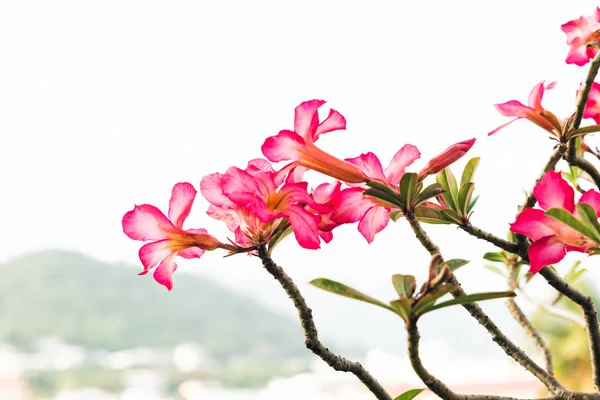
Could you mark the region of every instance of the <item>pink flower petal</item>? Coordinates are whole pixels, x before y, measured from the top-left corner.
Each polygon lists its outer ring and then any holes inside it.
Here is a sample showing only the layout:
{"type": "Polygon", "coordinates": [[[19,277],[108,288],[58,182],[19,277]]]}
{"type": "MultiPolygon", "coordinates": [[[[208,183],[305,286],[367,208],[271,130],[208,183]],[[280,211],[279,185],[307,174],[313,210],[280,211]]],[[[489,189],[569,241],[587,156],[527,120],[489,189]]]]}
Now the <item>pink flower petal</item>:
{"type": "Polygon", "coordinates": [[[315,132],[312,137],[312,141],[315,142],[319,135],[333,131],[338,130],[346,130],[346,120],[338,111],[331,109],[329,114],[327,118],[318,126],[315,132]]]}
{"type": "MultiPolygon", "coordinates": [[[[322,100],[312,100],[301,103],[295,110],[294,131],[307,142],[313,142],[313,135],[316,131],[319,124],[318,117],[318,108],[326,102],[322,100]]],[[[270,157],[266,156],[272,161],[270,157]]]]}
{"type": "Polygon", "coordinates": [[[353,158],[346,159],[345,161],[357,166],[372,180],[377,180],[384,181],[385,177],[381,163],[375,154],[370,152],[359,155],[361,156],[353,158]]]}
{"type": "Polygon", "coordinates": [[[338,223],[342,224],[345,223],[351,223],[359,221],[369,209],[376,205],[373,201],[363,195],[364,188],[349,188],[341,191],[338,205],[332,214],[332,219],[338,223]]]}
{"type": "Polygon", "coordinates": [[[539,112],[544,110],[544,109],[541,103],[545,90],[550,90],[556,86],[556,82],[552,82],[546,85],[544,81],[541,81],[533,88],[529,95],[528,104],[531,108],[539,112]]]}
{"type": "Polygon", "coordinates": [[[574,196],[574,190],[562,177],[560,173],[553,171],[548,171],[540,181],[536,185],[534,189],[534,195],[540,205],[544,210],[548,210],[552,208],[562,208],[572,213],[575,211],[574,196]]]}
{"type": "Polygon", "coordinates": [[[586,105],[583,116],[585,118],[590,118],[595,120],[596,124],[600,124],[600,84],[596,82],[593,82],[592,86],[589,93],[588,101],[586,105]]]}
{"type": "Polygon", "coordinates": [[[164,239],[158,241],[146,244],[141,247],[138,254],[144,268],[144,270],[138,274],[143,275],[160,263],[161,260],[169,254],[173,252],[169,247],[173,240],[168,239],[164,239]]]}
{"type": "Polygon", "coordinates": [[[518,117],[505,123],[496,128],[487,134],[487,136],[490,136],[502,129],[516,121],[522,118],[518,117]]]}
{"type": "Polygon", "coordinates": [[[360,233],[364,236],[368,243],[371,243],[374,239],[375,234],[376,234],[385,228],[389,222],[389,211],[385,207],[375,206],[368,210],[364,215],[360,221],[358,225],[358,229],[360,233]]]}
{"type": "Polygon", "coordinates": [[[417,147],[410,144],[405,144],[394,156],[389,165],[385,170],[385,175],[389,184],[396,186],[398,185],[402,176],[405,172],[406,167],[410,166],[414,161],[418,159],[421,155],[417,147]]]}
{"type": "Polygon", "coordinates": [[[494,105],[497,111],[504,116],[511,117],[515,117],[526,118],[533,110],[531,108],[524,105],[520,102],[516,100],[512,100],[507,102],[494,105]]]}
{"type": "Polygon", "coordinates": [[[178,255],[184,258],[189,259],[200,258],[205,252],[205,250],[203,250],[197,247],[190,247],[179,252],[178,255]]]}
{"type": "Polygon", "coordinates": [[[219,207],[230,208],[235,207],[235,204],[225,195],[223,193],[224,175],[219,173],[212,173],[214,174],[207,175],[203,177],[200,183],[200,189],[201,193],[209,203],[219,207]]]}
{"type": "Polygon", "coordinates": [[[318,216],[311,214],[303,208],[299,206],[290,206],[282,214],[286,217],[292,226],[294,234],[301,247],[308,249],[318,249],[320,245],[318,226],[320,219],[318,216]]]}
{"type": "Polygon", "coordinates": [[[333,183],[325,183],[321,184],[314,189],[312,194],[315,202],[323,204],[338,201],[340,194],[341,182],[337,181],[333,183]]]}
{"type": "Polygon", "coordinates": [[[530,260],[530,272],[535,274],[545,266],[557,263],[565,257],[566,253],[565,245],[558,240],[555,236],[551,235],[542,238],[534,242],[529,248],[528,252],[530,260]]]}
{"type": "Polygon", "coordinates": [[[153,275],[154,279],[160,284],[166,287],[169,291],[173,289],[172,274],[177,270],[177,265],[175,262],[175,257],[177,253],[172,253],[172,254],[164,258],[160,263],[155,271],[153,275]]]}
{"type": "Polygon", "coordinates": [[[178,230],[159,209],[152,205],[144,204],[143,205],[135,206],[133,210],[126,213],[122,220],[123,231],[131,239],[144,241],[149,240],[159,240],[169,238],[170,234],[178,232],[178,230]]]}
{"type": "Polygon", "coordinates": [[[185,220],[189,215],[194,200],[197,193],[196,189],[190,183],[184,182],[186,183],[177,183],[172,190],[172,194],[169,205],[169,219],[173,222],[175,226],[181,229],[185,220]]]}
{"type": "Polygon", "coordinates": [[[531,208],[527,208],[518,215],[515,222],[510,225],[510,231],[528,236],[530,238],[535,241],[540,239],[540,238],[554,234],[554,232],[551,228],[552,224],[552,219],[545,215],[544,211],[542,210],[531,208]]]}
{"type": "Polygon", "coordinates": [[[277,162],[287,160],[294,160],[299,158],[300,151],[305,144],[305,142],[297,133],[287,130],[281,130],[277,136],[273,136],[266,139],[261,148],[263,154],[270,162],[277,162]]]}
{"type": "Polygon", "coordinates": [[[600,217],[600,193],[593,189],[591,189],[582,195],[578,203],[584,203],[588,204],[593,207],[596,212],[596,216],[600,217]]]}
{"type": "Polygon", "coordinates": [[[326,243],[330,243],[333,238],[333,233],[330,231],[319,231],[319,235],[324,242],[326,243]]]}

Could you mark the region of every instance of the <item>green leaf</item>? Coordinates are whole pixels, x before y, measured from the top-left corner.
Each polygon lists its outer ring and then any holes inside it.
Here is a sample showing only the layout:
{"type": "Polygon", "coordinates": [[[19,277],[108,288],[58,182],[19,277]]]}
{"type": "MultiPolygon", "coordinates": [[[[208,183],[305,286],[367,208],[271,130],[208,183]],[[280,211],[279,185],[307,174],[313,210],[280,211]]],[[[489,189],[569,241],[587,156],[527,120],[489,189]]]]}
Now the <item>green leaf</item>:
{"type": "Polygon", "coordinates": [[[335,281],[324,278],[317,278],[308,283],[312,285],[319,288],[342,296],[354,299],[375,305],[395,312],[395,310],[390,306],[380,301],[360,292],[357,290],[335,281]]]}
{"type": "Polygon", "coordinates": [[[466,183],[472,182],[473,181],[473,177],[476,170],[480,161],[480,157],[475,157],[470,160],[469,160],[464,169],[461,178],[461,187],[466,183]]]}
{"type": "Polygon", "coordinates": [[[446,283],[438,286],[434,289],[420,298],[416,303],[413,308],[412,313],[414,315],[421,315],[427,312],[435,303],[439,298],[443,296],[456,289],[458,289],[456,285],[446,283]]]}
{"type": "MultiPolygon", "coordinates": [[[[600,239],[600,223],[598,222],[598,218],[596,212],[592,206],[586,203],[580,203],[576,205],[577,211],[583,222],[595,232],[595,237],[600,239]]],[[[595,240],[597,244],[600,242],[599,240],[595,240]]]]}
{"type": "Polygon", "coordinates": [[[414,210],[415,215],[420,222],[428,223],[433,224],[450,224],[452,221],[447,220],[441,212],[441,211],[429,207],[423,206],[419,206],[414,210]]]}
{"type": "Polygon", "coordinates": [[[436,175],[436,180],[443,188],[446,192],[442,194],[451,208],[455,210],[457,209],[457,201],[458,189],[456,180],[453,174],[449,168],[445,168],[436,175]]]}
{"type": "Polygon", "coordinates": [[[600,130],[600,125],[594,125],[590,126],[582,127],[569,133],[569,139],[575,138],[575,137],[579,136],[583,136],[589,133],[599,132],[600,130]]]}
{"type": "Polygon", "coordinates": [[[364,191],[363,194],[369,196],[379,199],[386,202],[390,204],[390,206],[394,208],[403,206],[398,196],[392,197],[386,192],[371,188],[364,191]]]}
{"type": "Polygon", "coordinates": [[[443,187],[439,183],[435,183],[430,185],[418,194],[413,205],[416,206],[429,199],[439,195],[443,193],[444,191],[443,187]]]}
{"type": "Polygon", "coordinates": [[[570,269],[564,276],[563,279],[567,282],[571,284],[575,282],[581,275],[587,271],[587,269],[583,268],[579,269],[579,267],[581,263],[581,261],[576,261],[570,269]]]}
{"type": "Polygon", "coordinates": [[[449,220],[458,225],[462,225],[464,221],[463,220],[459,214],[455,211],[451,209],[445,209],[441,210],[442,215],[448,220],[449,220]]]}
{"type": "Polygon", "coordinates": [[[391,197],[395,198],[399,198],[399,194],[394,190],[388,186],[380,182],[376,181],[369,181],[367,184],[369,187],[386,193],[391,197]]]}
{"type": "Polygon", "coordinates": [[[583,235],[597,242],[600,242],[600,239],[593,228],[585,224],[573,216],[571,213],[564,209],[560,208],[553,208],[547,211],[546,211],[545,215],[564,223],[583,235]]]}
{"type": "Polygon", "coordinates": [[[394,222],[395,222],[403,216],[403,215],[402,211],[398,210],[396,210],[389,213],[389,215],[390,219],[394,222]]]}
{"type": "Polygon", "coordinates": [[[400,298],[400,299],[407,298],[411,298],[416,288],[416,281],[414,276],[410,275],[394,274],[392,277],[392,282],[395,289],[400,298]]]}
{"type": "Polygon", "coordinates": [[[480,196],[478,195],[471,200],[467,209],[467,214],[471,213],[471,212],[480,196]]]}
{"type": "Polygon", "coordinates": [[[409,390],[394,398],[394,400],[411,400],[425,390],[424,388],[422,389],[415,389],[409,390]]]}
{"type": "Polygon", "coordinates": [[[505,278],[506,278],[506,274],[499,268],[493,265],[488,264],[484,264],[484,268],[488,269],[488,270],[501,276],[505,278]]]}
{"type": "Polygon", "coordinates": [[[446,261],[446,263],[452,273],[461,267],[469,263],[470,261],[462,259],[453,259],[446,261]]]}
{"type": "Polygon", "coordinates": [[[406,323],[410,320],[412,304],[411,305],[411,300],[407,299],[398,299],[390,302],[390,304],[395,313],[401,316],[406,323]]]}
{"type": "Polygon", "coordinates": [[[413,203],[417,193],[418,174],[414,173],[405,173],[401,178],[399,186],[399,191],[402,202],[409,208],[415,207],[413,203]]]}
{"type": "Polygon", "coordinates": [[[474,188],[474,183],[469,182],[462,185],[459,191],[457,201],[458,202],[456,211],[460,214],[462,214],[463,218],[467,218],[468,210],[470,203],[474,188]]]}
{"type": "Polygon", "coordinates": [[[488,252],[484,254],[483,258],[489,261],[505,263],[507,260],[505,256],[502,252],[488,252]]]}
{"type": "Polygon", "coordinates": [[[459,305],[482,301],[494,299],[511,297],[515,297],[517,295],[512,291],[504,291],[502,292],[493,292],[477,293],[458,297],[439,304],[433,306],[428,309],[424,313],[451,306],[455,305],[459,305]]]}

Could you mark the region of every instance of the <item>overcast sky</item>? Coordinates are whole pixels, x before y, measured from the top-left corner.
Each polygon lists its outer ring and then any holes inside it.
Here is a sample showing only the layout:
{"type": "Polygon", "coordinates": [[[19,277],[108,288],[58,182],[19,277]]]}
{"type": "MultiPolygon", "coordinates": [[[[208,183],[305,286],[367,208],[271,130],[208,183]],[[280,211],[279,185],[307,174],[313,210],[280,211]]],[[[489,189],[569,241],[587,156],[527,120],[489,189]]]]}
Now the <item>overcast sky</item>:
{"type": "MultiPolygon", "coordinates": [[[[473,223],[503,237],[521,201],[554,147],[546,132],[523,120],[487,139],[486,133],[507,120],[495,112],[492,104],[514,99],[526,102],[531,87],[540,80],[559,80],[556,90],[548,92],[543,104],[562,118],[572,113],[576,89],[586,70],[563,63],[568,49],[559,25],[575,17],[592,13],[597,2],[497,1],[265,1],[55,1],[6,1],[0,4],[0,235],[0,262],[35,249],[54,248],[77,250],[106,261],[126,261],[141,268],[136,256],[139,245],[122,234],[121,217],[136,204],[151,203],[166,211],[172,185],[185,180],[197,186],[203,176],[258,157],[263,139],[293,125],[293,107],[305,100],[320,98],[347,117],[348,130],[322,136],[320,146],[341,157],[353,157],[370,150],[378,154],[384,165],[404,143],[413,143],[424,155],[411,170],[418,171],[428,159],[452,143],[473,137],[480,139],[469,155],[483,157],[476,178],[476,192],[481,195],[473,223]]],[[[369,247],[353,225],[337,229],[333,243],[316,252],[303,250],[289,238],[273,256],[301,283],[320,276],[338,279],[386,300],[394,295],[389,280],[391,273],[414,273],[422,280],[429,255],[418,245],[405,221],[390,225],[369,247]]],[[[482,268],[481,255],[492,248],[450,226],[428,228],[447,256],[474,260],[458,274],[469,290],[504,289],[504,283],[482,268]]],[[[259,292],[271,280],[251,257],[239,256],[222,260],[218,254],[207,254],[203,259],[181,263],[174,282],[185,278],[185,271],[199,271],[246,292],[259,292]]],[[[223,240],[228,233],[225,226],[204,215],[208,203],[199,198],[186,227],[204,227],[223,240]]],[[[328,296],[301,284],[308,297],[318,302],[328,296]]],[[[347,300],[330,300],[343,312],[347,300]]],[[[335,311],[320,311],[323,319],[333,318],[335,311]]],[[[148,275],[140,278],[140,284],[155,284],[148,275]]],[[[312,174],[313,187],[324,178],[312,174]]]]}

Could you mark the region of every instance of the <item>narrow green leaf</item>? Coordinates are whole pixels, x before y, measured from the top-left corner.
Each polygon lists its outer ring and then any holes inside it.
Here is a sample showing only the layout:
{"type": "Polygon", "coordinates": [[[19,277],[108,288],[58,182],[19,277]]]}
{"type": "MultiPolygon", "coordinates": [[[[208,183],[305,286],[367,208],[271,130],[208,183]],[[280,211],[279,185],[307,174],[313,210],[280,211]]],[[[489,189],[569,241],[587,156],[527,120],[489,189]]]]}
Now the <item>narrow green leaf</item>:
{"type": "Polygon", "coordinates": [[[424,388],[422,389],[412,389],[405,392],[393,399],[396,400],[411,400],[425,390],[424,388]]]}
{"type": "Polygon", "coordinates": [[[467,213],[470,214],[472,211],[480,196],[478,195],[471,200],[467,209],[467,213]]]}
{"type": "Polygon", "coordinates": [[[469,263],[470,261],[462,259],[453,259],[446,261],[446,263],[452,273],[461,267],[469,263]]]}
{"type": "Polygon", "coordinates": [[[398,299],[390,302],[390,305],[395,312],[403,318],[406,323],[410,320],[412,304],[411,305],[411,300],[407,299],[398,299]]]}
{"type": "Polygon", "coordinates": [[[403,215],[402,211],[398,210],[396,210],[389,213],[389,215],[390,219],[394,222],[395,222],[403,216],[403,215]]]}
{"type": "Polygon", "coordinates": [[[505,256],[502,252],[488,252],[484,254],[483,258],[489,261],[505,263],[507,260],[505,256]]]}
{"type": "Polygon", "coordinates": [[[407,298],[411,298],[416,288],[416,281],[414,276],[410,275],[394,274],[392,277],[392,282],[395,289],[400,298],[400,299],[407,298]]]}
{"type": "Polygon", "coordinates": [[[420,205],[419,204],[443,193],[444,191],[443,187],[439,183],[435,183],[430,185],[418,194],[415,200],[414,206],[420,205]]]}
{"type": "Polygon", "coordinates": [[[394,190],[390,187],[380,182],[376,181],[369,181],[367,184],[369,187],[386,193],[391,197],[399,198],[399,194],[394,190]]]}
{"type": "Polygon", "coordinates": [[[428,207],[422,206],[418,206],[415,210],[415,215],[420,222],[434,224],[450,224],[452,221],[447,220],[441,212],[441,211],[428,207]]]}
{"type": "Polygon", "coordinates": [[[496,266],[488,264],[484,264],[484,268],[488,269],[488,270],[501,276],[505,278],[506,276],[506,275],[501,269],[496,266]]]}
{"type": "Polygon", "coordinates": [[[461,187],[466,183],[472,182],[474,174],[476,171],[480,161],[480,157],[475,157],[471,159],[470,159],[466,165],[463,171],[461,178],[461,187]]]}
{"type": "Polygon", "coordinates": [[[462,217],[466,219],[468,212],[468,210],[473,192],[474,188],[474,183],[469,182],[462,185],[459,191],[457,201],[458,202],[456,211],[462,215],[462,217]]]}
{"type": "Polygon", "coordinates": [[[413,202],[417,193],[418,174],[414,173],[405,173],[402,177],[400,181],[399,188],[400,197],[403,202],[407,207],[411,208],[414,206],[413,202]]]}
{"type": "Polygon", "coordinates": [[[390,207],[396,208],[402,206],[402,204],[398,196],[392,197],[386,192],[371,188],[364,191],[363,194],[369,196],[376,198],[390,204],[390,207]]]}
{"type": "Polygon", "coordinates": [[[452,209],[456,209],[457,203],[456,199],[458,194],[458,190],[456,180],[453,174],[449,168],[445,168],[436,175],[436,180],[442,187],[445,191],[442,195],[452,209]]]}
{"type": "MultiPolygon", "coordinates": [[[[596,212],[592,206],[586,203],[578,203],[577,206],[577,211],[583,222],[595,232],[595,238],[600,239],[600,223],[598,222],[598,218],[596,212]]],[[[595,239],[596,243],[600,243],[600,240],[596,240],[595,239]]]]}
{"type": "Polygon", "coordinates": [[[589,133],[599,132],[600,130],[600,125],[591,125],[593,126],[588,126],[579,128],[569,133],[569,139],[580,136],[583,136],[589,133]]]}
{"type": "Polygon", "coordinates": [[[446,283],[438,286],[434,289],[420,298],[414,306],[412,312],[413,315],[421,315],[428,311],[435,303],[439,298],[443,296],[456,289],[458,289],[456,285],[446,283]]]}
{"type": "Polygon", "coordinates": [[[447,307],[455,305],[459,305],[482,301],[494,299],[511,297],[515,297],[517,295],[512,291],[504,291],[502,292],[493,292],[477,293],[463,296],[455,298],[439,304],[433,306],[429,308],[426,312],[428,312],[447,307]]]}
{"type": "Polygon", "coordinates": [[[441,210],[442,215],[448,220],[449,220],[458,225],[462,225],[464,221],[463,220],[459,214],[455,211],[451,209],[445,209],[441,210]]]}
{"type": "Polygon", "coordinates": [[[346,297],[354,299],[375,305],[396,312],[392,307],[357,290],[335,281],[324,278],[318,278],[311,281],[310,284],[321,289],[346,297]]]}
{"type": "Polygon", "coordinates": [[[583,235],[597,242],[600,242],[600,238],[596,233],[593,228],[585,224],[573,216],[571,213],[564,209],[560,208],[553,208],[547,211],[546,211],[545,215],[564,223],[583,235]]]}

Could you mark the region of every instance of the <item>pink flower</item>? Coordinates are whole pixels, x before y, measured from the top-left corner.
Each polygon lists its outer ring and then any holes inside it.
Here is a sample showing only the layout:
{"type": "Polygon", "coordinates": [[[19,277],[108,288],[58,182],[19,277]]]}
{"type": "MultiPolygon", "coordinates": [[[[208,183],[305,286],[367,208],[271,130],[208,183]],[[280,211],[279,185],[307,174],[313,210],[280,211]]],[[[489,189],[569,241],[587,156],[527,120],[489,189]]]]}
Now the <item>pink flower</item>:
{"type": "Polygon", "coordinates": [[[316,249],[320,247],[319,230],[320,216],[310,212],[306,209],[328,212],[331,207],[316,203],[307,192],[307,182],[284,181],[285,175],[274,171],[272,167],[266,160],[257,159],[249,162],[248,167],[244,170],[234,167],[229,168],[224,174],[217,173],[205,176],[200,183],[200,189],[203,195],[211,204],[207,212],[211,217],[224,221],[230,230],[235,233],[235,241],[242,245],[254,245],[267,243],[272,239],[288,233],[290,225],[299,244],[306,249],[316,249]]]}
{"type": "Polygon", "coordinates": [[[144,268],[140,275],[145,274],[158,265],[154,273],[154,277],[157,282],[171,290],[173,286],[172,275],[177,268],[175,261],[177,255],[188,259],[201,257],[205,250],[213,250],[220,248],[231,250],[231,246],[222,243],[207,233],[205,229],[195,229],[183,230],[182,226],[190,211],[197,192],[190,183],[177,183],[173,189],[169,205],[168,219],[157,207],[148,204],[136,205],[133,210],[126,213],[122,220],[123,231],[130,239],[145,241],[154,241],[142,246],[139,251],[139,256],[144,268]]]}
{"type": "MultiPolygon", "coordinates": [[[[556,263],[562,260],[568,251],[575,251],[584,252],[595,243],[592,240],[584,236],[567,225],[546,215],[544,211],[553,208],[562,208],[577,217],[576,206],[574,200],[574,190],[561,176],[558,172],[548,171],[536,185],[534,189],[534,195],[543,210],[528,208],[518,215],[516,220],[510,227],[510,231],[528,236],[533,242],[528,250],[530,261],[530,272],[536,273],[545,266],[556,263]]],[[[593,207],[597,215],[600,213],[600,193],[594,190],[590,190],[582,195],[578,203],[586,203],[593,207]]]]}
{"type": "Polygon", "coordinates": [[[423,180],[427,175],[436,174],[442,170],[455,162],[466,154],[474,144],[476,140],[474,137],[473,139],[462,141],[452,145],[446,149],[440,154],[430,160],[427,164],[420,172],[418,176],[419,180],[423,180]]]}
{"type": "Polygon", "coordinates": [[[294,131],[286,130],[280,131],[278,135],[267,138],[262,146],[262,151],[265,157],[273,162],[293,160],[292,164],[297,165],[320,172],[342,181],[352,183],[366,182],[367,178],[359,169],[347,162],[337,158],[315,146],[314,144],[320,135],[332,131],[346,129],[346,120],[339,112],[331,109],[327,118],[319,123],[318,108],[326,102],[318,99],[301,103],[295,110],[294,131]]]}
{"type": "MultiPolygon", "coordinates": [[[[359,232],[364,236],[369,244],[373,241],[375,235],[386,227],[390,219],[389,214],[392,210],[388,204],[374,198],[363,195],[365,187],[356,187],[343,190],[338,204],[332,216],[333,220],[340,224],[360,221],[358,225],[359,232]]],[[[379,181],[393,188],[397,188],[406,168],[420,157],[420,153],[415,146],[407,144],[396,153],[391,162],[384,172],[380,160],[372,153],[367,153],[347,161],[361,168],[370,179],[379,181]]]]}
{"type": "Polygon", "coordinates": [[[583,116],[585,118],[590,118],[594,120],[596,124],[600,124],[600,84],[594,81],[590,90],[583,116]]]}
{"type": "Polygon", "coordinates": [[[312,193],[313,198],[316,203],[328,208],[330,210],[323,213],[323,209],[319,210],[315,210],[308,206],[307,208],[311,211],[320,215],[321,219],[318,226],[319,231],[319,235],[324,242],[328,243],[332,240],[333,236],[332,230],[341,224],[332,219],[333,213],[341,200],[341,181],[337,181],[333,183],[325,183],[321,184],[314,189],[312,193]]]}
{"type": "Polygon", "coordinates": [[[588,43],[598,43],[600,38],[600,8],[596,8],[595,12],[591,16],[585,17],[581,16],[577,19],[567,22],[561,26],[562,31],[567,35],[567,44],[571,46],[566,61],[567,64],[575,64],[579,66],[583,66],[598,53],[598,49],[592,46],[588,47],[588,43]]]}
{"type": "Polygon", "coordinates": [[[500,114],[509,117],[515,118],[488,133],[488,136],[493,134],[517,120],[523,118],[528,120],[539,126],[551,134],[559,139],[562,137],[562,132],[561,121],[553,114],[543,108],[541,103],[544,91],[555,87],[556,82],[546,84],[542,81],[533,87],[529,95],[528,106],[523,105],[520,101],[514,100],[499,104],[495,104],[495,107],[500,114]]]}

